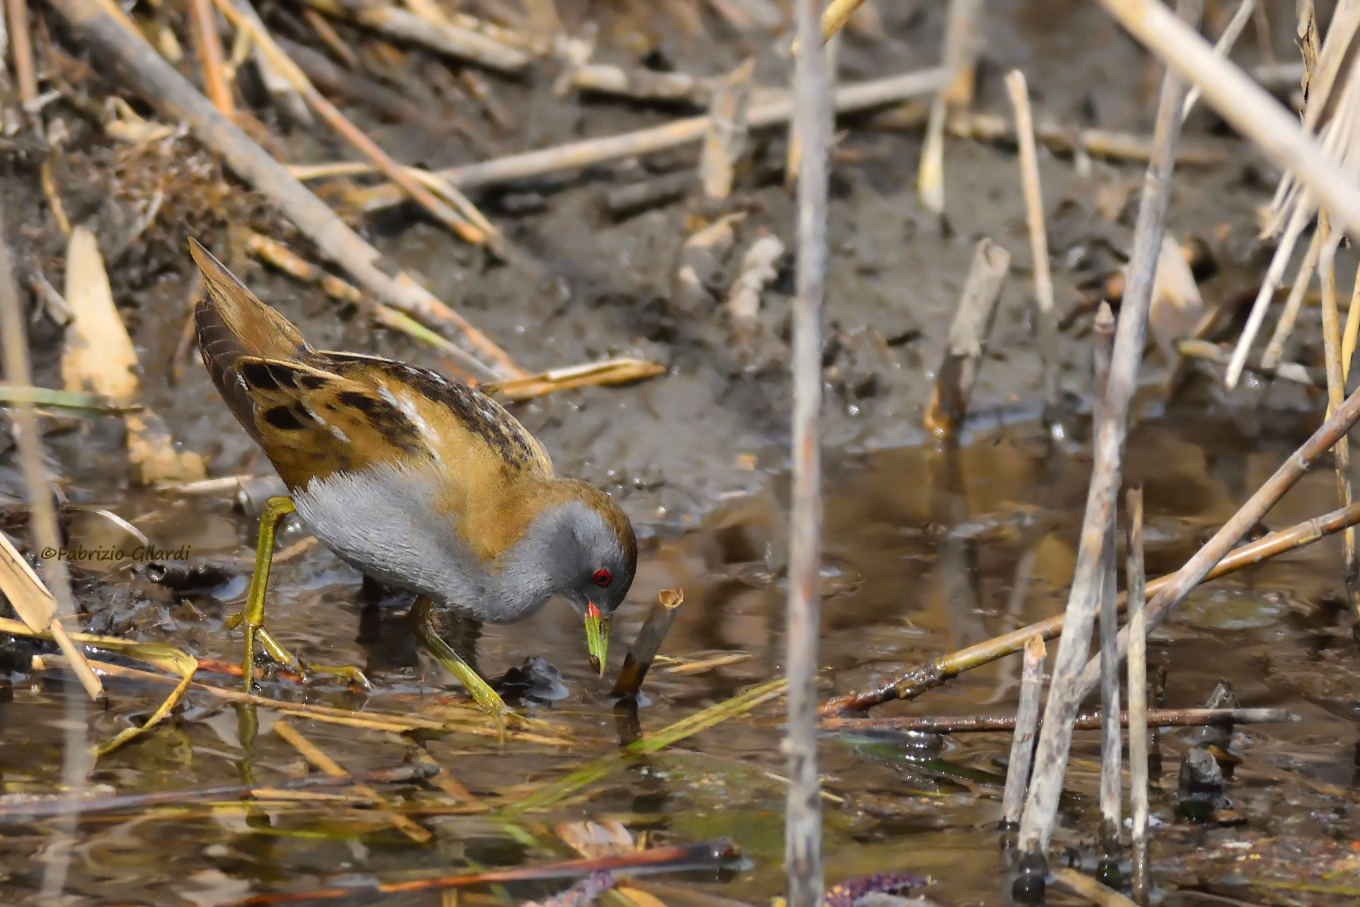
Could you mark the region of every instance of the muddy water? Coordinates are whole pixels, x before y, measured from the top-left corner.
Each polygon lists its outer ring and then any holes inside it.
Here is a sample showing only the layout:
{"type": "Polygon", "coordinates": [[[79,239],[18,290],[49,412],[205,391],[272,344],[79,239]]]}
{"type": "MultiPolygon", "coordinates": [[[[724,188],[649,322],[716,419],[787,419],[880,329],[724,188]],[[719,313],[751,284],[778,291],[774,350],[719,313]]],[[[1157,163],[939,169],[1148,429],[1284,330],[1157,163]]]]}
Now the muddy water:
{"type": "MultiPolygon", "coordinates": [[[[659,842],[731,836],[749,861],[735,869],[665,878],[686,889],[758,903],[781,890],[783,788],[776,712],[767,708],[612,772],[552,810],[523,817],[443,816],[427,820],[435,839],[419,847],[365,811],[245,812],[228,804],[86,820],[79,827],[68,889],[81,904],[215,903],[254,892],[322,887],[336,876],[402,878],[408,872],[539,863],[570,856],[550,830],[559,821],[616,819],[659,842]]],[[[958,456],[913,447],[832,459],[828,466],[826,594],[822,643],[825,691],[842,692],[895,674],[919,661],[1054,613],[1063,603],[1090,465],[1084,447],[1050,452],[1036,426],[979,433],[958,456]]],[[[1160,880],[1244,896],[1243,878],[1288,881],[1325,870],[1333,887],[1360,881],[1346,842],[1360,837],[1354,809],[1308,782],[1356,787],[1357,664],[1331,598],[1339,591],[1339,546],[1332,540],[1202,588],[1154,638],[1151,658],[1166,668],[1169,705],[1196,706],[1225,677],[1247,706],[1284,706],[1303,716],[1298,724],[1242,728],[1229,749],[1241,757],[1220,822],[1200,827],[1176,821],[1171,796],[1190,731],[1167,731],[1153,797],[1160,880]]],[[[930,875],[942,904],[1000,903],[1002,880],[996,826],[1007,735],[975,733],[913,744],[897,736],[827,735],[822,745],[828,878],[894,869],[930,875]]],[[[743,659],[693,676],[659,665],[648,679],[642,728],[653,731],[779,672],[783,599],[779,480],[765,494],[737,500],[691,530],[646,525],[639,576],[616,628],[616,660],[658,589],[680,585],[687,601],[662,651],[683,663],[729,654],[743,659]]],[[[1138,426],[1131,439],[1129,479],[1146,487],[1150,572],[1174,570],[1309,431],[1305,420],[1284,416],[1247,420],[1196,414],[1169,414],[1138,426]]],[[[414,653],[400,616],[363,610],[358,575],[316,546],[277,566],[269,624],[283,644],[314,660],[364,665],[379,683],[371,695],[274,682],[272,696],[382,710],[420,710],[445,693],[440,670],[414,653]]],[[[491,676],[536,654],[560,669],[568,698],[523,709],[569,726],[579,742],[569,750],[464,737],[429,740],[426,748],[478,797],[555,780],[618,746],[607,689],[590,675],[577,622],[559,602],[525,624],[484,630],[481,667],[491,676]]],[[[228,580],[207,593],[173,595],[136,576],[101,577],[90,623],[106,632],[176,643],[207,659],[240,657],[221,621],[242,591],[252,524],[226,501],[143,497],[114,508],[158,542],[180,544],[224,567],[228,580]]],[[[171,723],[100,762],[91,780],[127,792],[234,783],[248,774],[262,784],[302,769],[296,751],[267,730],[278,714],[259,710],[260,733],[246,747],[235,710],[196,691],[171,723]]],[[[6,794],[58,786],[66,685],[43,673],[16,677],[0,707],[0,762],[6,794]]],[[[1005,714],[1014,709],[1016,665],[1004,661],[972,673],[914,703],[885,706],[881,714],[1005,714]]],[[[295,720],[296,726],[348,770],[400,765],[406,747],[388,733],[295,720]]],[[[52,849],[41,846],[50,824],[34,822],[0,827],[7,902],[30,902],[52,849]]],[[[1094,826],[1097,738],[1081,733],[1069,777],[1070,800],[1058,841],[1088,856],[1094,826]]],[[[100,739],[146,717],[165,690],[110,679],[110,706],[89,715],[100,739]]],[[[1266,521],[1277,529],[1334,507],[1334,480],[1325,469],[1307,477],[1266,521]]],[[[96,518],[82,518],[92,544],[117,542],[96,518]]],[[[434,904],[437,896],[410,894],[383,903],[434,904]]],[[[1326,895],[1295,894],[1296,903],[1327,903],[1326,895]]],[[[1198,903],[1183,891],[1171,903],[1198,903]]]]}

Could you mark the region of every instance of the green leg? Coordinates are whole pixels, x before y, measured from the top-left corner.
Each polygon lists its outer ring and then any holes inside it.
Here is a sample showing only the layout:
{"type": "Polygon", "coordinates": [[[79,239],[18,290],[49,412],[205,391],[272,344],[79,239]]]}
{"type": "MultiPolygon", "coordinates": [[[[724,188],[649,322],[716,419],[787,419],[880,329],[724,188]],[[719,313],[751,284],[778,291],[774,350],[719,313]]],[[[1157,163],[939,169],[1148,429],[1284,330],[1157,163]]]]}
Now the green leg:
{"type": "Polygon", "coordinates": [[[263,626],[265,599],[271,566],[274,541],[278,525],[283,518],[295,510],[293,501],[288,496],[272,496],[267,502],[265,510],[261,517],[254,570],[242,611],[231,617],[227,622],[228,630],[244,625],[244,655],[242,665],[245,691],[250,692],[253,682],[256,641],[274,661],[300,674],[325,673],[339,675],[365,688],[371,687],[368,680],[358,668],[350,666],[333,667],[303,663],[276,641],[263,626]]]}
{"type": "Polygon", "coordinates": [[[499,718],[512,713],[502,699],[477,672],[464,661],[438,634],[433,624],[433,605],[428,596],[419,596],[411,612],[411,619],[418,638],[428,651],[462,683],[476,703],[484,710],[499,718]]]}

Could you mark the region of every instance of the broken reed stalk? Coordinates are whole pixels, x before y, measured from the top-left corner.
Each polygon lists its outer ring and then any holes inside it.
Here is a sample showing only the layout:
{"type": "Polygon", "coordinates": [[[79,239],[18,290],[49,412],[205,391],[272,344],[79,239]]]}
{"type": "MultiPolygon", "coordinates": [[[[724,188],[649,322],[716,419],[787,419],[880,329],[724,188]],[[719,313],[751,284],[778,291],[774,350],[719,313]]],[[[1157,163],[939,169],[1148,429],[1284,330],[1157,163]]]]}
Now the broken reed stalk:
{"type": "Polygon", "coordinates": [[[1235,64],[1215,56],[1210,46],[1196,31],[1180,20],[1156,0],[1099,0],[1102,4],[1133,36],[1201,89],[1204,98],[1234,129],[1254,142],[1273,164],[1294,174],[1315,198],[1326,199],[1335,230],[1360,239],[1360,185],[1334,161],[1324,153],[1319,142],[1301,127],[1298,117],[1278,103],[1235,64]]]}
{"type": "Polygon", "coordinates": [[[953,437],[965,418],[968,402],[992,328],[1010,264],[1010,252],[985,237],[978,244],[950,331],[949,344],[939,370],[933,394],[924,414],[924,423],[927,429],[944,438],[953,437]]]}
{"type": "MultiPolygon", "coordinates": [[[[929,733],[966,733],[1011,732],[1017,727],[1017,715],[981,716],[960,716],[888,718],[823,718],[818,725],[826,730],[860,731],[911,731],[929,733]]],[[[1147,725],[1154,727],[1193,727],[1269,723],[1295,723],[1301,720],[1301,716],[1281,709],[1265,708],[1190,708],[1153,710],[1146,713],[1147,725]]],[[[1074,727],[1079,730],[1101,730],[1104,718],[1099,710],[1078,713],[1074,727]]],[[[1128,726],[1129,712],[1118,713],[1119,725],[1128,726]]]]}
{"type": "MultiPolygon", "coordinates": [[[[522,153],[435,172],[436,176],[463,190],[505,183],[599,164],[616,159],[666,150],[702,140],[711,126],[708,115],[677,120],[669,124],[596,139],[588,139],[541,150],[522,153]]],[[[939,90],[947,78],[944,69],[935,68],[848,85],[834,93],[835,110],[840,114],[878,107],[939,90]]],[[[788,123],[795,109],[792,96],[750,106],[746,122],[749,131],[788,123]]],[[[363,190],[353,196],[363,211],[372,212],[401,203],[405,197],[398,187],[387,184],[363,190]]],[[[370,166],[361,164],[338,172],[349,176],[373,171],[370,166]]]]}
{"type": "Polygon", "coordinates": [[[35,100],[38,94],[38,85],[33,53],[27,0],[6,0],[9,37],[21,105],[26,105],[35,100]]]}
{"type": "Polygon", "coordinates": [[[320,12],[349,19],[399,41],[418,44],[438,52],[507,73],[518,73],[529,64],[529,56],[522,51],[471,29],[460,27],[449,21],[433,21],[406,10],[380,3],[356,2],[349,0],[308,0],[309,5],[320,12]]]}
{"type": "MultiPolygon", "coordinates": [[[[1057,638],[1063,627],[1063,615],[1057,615],[914,667],[889,683],[835,697],[821,704],[819,715],[834,716],[847,711],[862,711],[895,699],[912,699],[967,671],[1020,651],[1031,636],[1040,635],[1046,640],[1057,638]]],[[[1218,562],[1201,581],[1218,578],[1308,545],[1351,526],[1360,525],[1360,502],[1270,534],[1256,541],[1236,548],[1218,562]]],[[[1146,591],[1152,595],[1169,585],[1177,575],[1170,574],[1147,583],[1146,591]]]]}
{"type": "Polygon", "coordinates": [[[1038,723],[1044,677],[1043,664],[1047,653],[1042,637],[1034,636],[1025,644],[1018,705],[1015,720],[1015,727],[1003,794],[1002,817],[1002,830],[1017,830],[1031,768],[1034,744],[1038,723]]]}
{"type": "Polygon", "coordinates": [[[469,353],[462,353],[462,364],[482,377],[499,378],[522,377],[525,373],[505,351],[402,271],[390,276],[379,263],[384,257],[342,221],[329,207],[304,187],[238,127],[222,115],[137,33],[134,27],[123,23],[95,0],[52,0],[52,5],[74,30],[110,61],[126,82],[170,121],[185,121],[199,141],[217,153],[236,175],[262,194],[328,257],[350,273],[374,297],[429,324],[444,325],[457,329],[472,348],[494,365],[488,366],[469,353]]]}
{"type": "MultiPolygon", "coordinates": [[[[797,199],[799,213],[796,292],[793,302],[793,340],[792,499],[789,528],[788,594],[786,631],[788,692],[785,746],[788,759],[789,788],[787,797],[785,835],[786,896],[788,907],[818,907],[822,900],[823,884],[820,783],[817,766],[817,692],[822,508],[820,462],[820,415],[822,391],[821,317],[827,265],[828,153],[833,114],[826,54],[810,52],[798,55],[794,99],[800,159],[797,199]]],[[[821,0],[796,0],[798,33],[806,47],[816,47],[820,36],[821,0]]]]}
{"type": "MultiPolygon", "coordinates": [[[[1162,83],[1154,140],[1155,150],[1147,168],[1137,222],[1101,422],[1096,433],[1093,469],[1077,561],[1036,755],[1036,766],[1021,824],[1019,847],[1026,857],[1044,857],[1051,836],[1071,743],[1072,725],[1081,697],[1077,692],[1103,582],[1101,553],[1110,522],[1114,517],[1128,423],[1128,409],[1137,386],[1139,368],[1145,347],[1148,318],[1174,164],[1174,150],[1180,131],[1180,112],[1186,90],[1183,81],[1170,69],[1162,83]]],[[[1204,0],[1178,0],[1177,11],[1185,20],[1198,21],[1204,0]]]]}
{"type": "MultiPolygon", "coordinates": [[[[1186,595],[1209,575],[1211,571],[1232,549],[1235,543],[1263,518],[1275,504],[1307,471],[1317,459],[1329,451],[1360,418],[1360,388],[1337,409],[1294,454],[1290,456],[1252,496],[1179,571],[1166,581],[1157,583],[1157,592],[1147,605],[1147,620],[1149,632],[1160,624],[1186,595]]],[[[1100,669],[1098,656],[1086,665],[1081,677],[1081,690],[1088,693],[1098,681],[1100,669]]],[[[1120,633],[1120,655],[1127,651],[1128,628],[1120,633]]],[[[1333,513],[1351,513],[1357,510],[1357,504],[1333,513]]]]}
{"type": "Polygon", "coordinates": [[[408,765],[337,776],[309,775],[298,778],[285,778],[272,785],[237,784],[182,790],[167,790],[136,794],[84,798],[62,797],[54,799],[34,799],[0,806],[0,820],[11,818],[25,821],[55,816],[142,810],[161,805],[180,805],[192,802],[220,800],[248,795],[265,800],[273,792],[308,790],[353,786],[375,783],[402,783],[430,778],[439,772],[439,765],[408,765]]]}
{"type": "MultiPolygon", "coordinates": [[[[1120,761],[1122,740],[1119,725],[1119,679],[1114,665],[1102,675],[1101,694],[1101,711],[1102,717],[1100,805],[1102,818],[1100,836],[1104,858],[1109,860],[1118,841],[1120,822],[1121,773],[1120,761]]],[[[1111,510],[1101,554],[1101,583],[1099,613],[1100,648],[1102,652],[1113,654],[1117,649],[1118,619],[1118,595],[1116,579],[1117,546],[1116,541],[1117,506],[1111,510]]],[[[1115,319],[1108,302],[1102,302],[1093,326],[1096,419],[1102,421],[1110,417],[1107,398],[1115,332],[1115,319]]]]}
{"type": "Polygon", "coordinates": [[[1129,645],[1128,660],[1128,730],[1132,859],[1132,883],[1135,900],[1146,905],[1149,884],[1148,873],[1147,827],[1149,811],[1148,742],[1145,585],[1143,534],[1143,493],[1141,487],[1129,489],[1126,497],[1128,517],[1127,572],[1129,645]]]}
{"type": "Polygon", "coordinates": [[[659,593],[626,657],[610,696],[636,696],[684,600],[683,589],[665,589],[659,593]]]}
{"type": "Polygon", "coordinates": [[[1033,268],[1039,348],[1042,364],[1045,408],[1052,408],[1057,402],[1058,335],[1041,184],[1037,161],[1037,152],[1032,113],[1025,76],[1018,68],[1006,75],[1005,84],[1015,115],[1015,127],[1033,268]]]}

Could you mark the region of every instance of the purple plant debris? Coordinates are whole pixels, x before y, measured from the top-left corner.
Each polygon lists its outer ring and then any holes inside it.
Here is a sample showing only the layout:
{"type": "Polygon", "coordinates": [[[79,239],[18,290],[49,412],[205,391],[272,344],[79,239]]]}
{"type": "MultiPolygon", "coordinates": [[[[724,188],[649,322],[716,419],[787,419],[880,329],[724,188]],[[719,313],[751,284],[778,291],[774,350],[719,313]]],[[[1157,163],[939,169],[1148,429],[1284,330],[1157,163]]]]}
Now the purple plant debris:
{"type": "Polygon", "coordinates": [[[602,894],[615,886],[616,880],[612,872],[605,870],[597,870],[570,888],[542,902],[527,901],[520,907],[585,907],[593,902],[602,894]]]}
{"type": "Polygon", "coordinates": [[[842,881],[825,892],[824,899],[824,907],[852,907],[862,897],[871,893],[892,893],[911,888],[922,887],[927,884],[925,879],[908,873],[896,872],[881,872],[842,881]]]}

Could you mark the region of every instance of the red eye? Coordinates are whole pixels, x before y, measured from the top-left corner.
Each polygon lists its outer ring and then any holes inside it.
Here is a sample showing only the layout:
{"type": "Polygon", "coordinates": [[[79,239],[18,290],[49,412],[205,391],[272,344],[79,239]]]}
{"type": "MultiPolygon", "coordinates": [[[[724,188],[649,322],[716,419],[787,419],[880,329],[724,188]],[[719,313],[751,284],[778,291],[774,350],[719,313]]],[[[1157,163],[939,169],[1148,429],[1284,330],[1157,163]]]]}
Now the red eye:
{"type": "Polygon", "coordinates": [[[610,572],[604,568],[594,573],[592,579],[597,586],[606,587],[610,584],[612,578],[610,572]]]}

